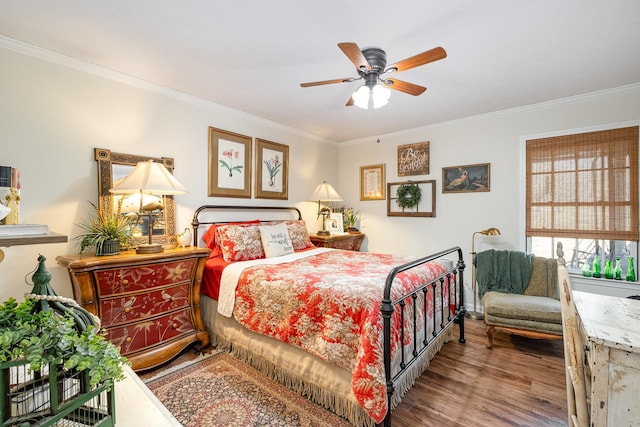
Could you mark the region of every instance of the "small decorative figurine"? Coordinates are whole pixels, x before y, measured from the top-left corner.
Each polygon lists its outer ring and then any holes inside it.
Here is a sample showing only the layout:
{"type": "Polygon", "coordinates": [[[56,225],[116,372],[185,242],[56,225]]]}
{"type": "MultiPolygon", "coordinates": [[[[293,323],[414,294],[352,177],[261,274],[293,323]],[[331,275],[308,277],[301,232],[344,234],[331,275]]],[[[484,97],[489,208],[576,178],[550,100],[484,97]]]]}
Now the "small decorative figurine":
{"type": "Polygon", "coordinates": [[[192,237],[191,232],[189,228],[185,228],[184,232],[178,235],[177,238],[179,246],[184,247],[191,246],[192,237]]]}

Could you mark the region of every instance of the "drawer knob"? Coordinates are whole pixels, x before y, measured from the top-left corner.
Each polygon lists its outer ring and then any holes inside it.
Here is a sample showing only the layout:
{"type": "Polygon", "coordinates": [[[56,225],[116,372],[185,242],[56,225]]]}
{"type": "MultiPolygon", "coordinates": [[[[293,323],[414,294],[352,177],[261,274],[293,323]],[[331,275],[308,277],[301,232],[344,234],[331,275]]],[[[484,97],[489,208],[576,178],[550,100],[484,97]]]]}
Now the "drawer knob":
{"type": "Polygon", "coordinates": [[[125,307],[124,310],[125,313],[127,313],[131,312],[131,307],[125,307]]]}
{"type": "Polygon", "coordinates": [[[133,340],[132,339],[131,337],[126,337],[125,342],[129,343],[133,340]]]}
{"type": "Polygon", "coordinates": [[[173,329],[177,329],[178,327],[179,326],[175,323],[174,323],[171,325],[173,329]]]}
{"type": "Polygon", "coordinates": [[[123,279],[122,282],[123,285],[128,285],[129,283],[130,282],[126,279],[123,279]]]}

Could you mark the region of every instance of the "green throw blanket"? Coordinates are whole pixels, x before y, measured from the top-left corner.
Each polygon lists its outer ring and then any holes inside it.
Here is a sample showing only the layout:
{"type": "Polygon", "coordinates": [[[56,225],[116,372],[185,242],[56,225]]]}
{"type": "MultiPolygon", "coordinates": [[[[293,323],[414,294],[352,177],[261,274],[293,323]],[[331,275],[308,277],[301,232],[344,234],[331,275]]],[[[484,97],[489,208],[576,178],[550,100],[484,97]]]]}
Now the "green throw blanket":
{"type": "Polygon", "coordinates": [[[497,291],[507,293],[523,294],[530,280],[534,255],[522,252],[505,250],[498,251],[491,249],[476,254],[473,262],[476,268],[476,276],[478,293],[480,300],[487,291],[497,291]]]}

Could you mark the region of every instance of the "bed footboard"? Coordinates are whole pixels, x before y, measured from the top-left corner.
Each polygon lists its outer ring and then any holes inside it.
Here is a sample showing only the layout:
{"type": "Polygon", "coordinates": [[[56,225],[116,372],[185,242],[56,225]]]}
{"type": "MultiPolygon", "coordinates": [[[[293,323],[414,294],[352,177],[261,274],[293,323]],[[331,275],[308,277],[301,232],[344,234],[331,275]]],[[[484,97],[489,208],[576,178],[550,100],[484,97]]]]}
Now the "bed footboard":
{"type": "Polygon", "coordinates": [[[387,277],[380,311],[383,321],[383,346],[388,405],[387,414],[381,425],[391,427],[391,412],[394,395],[398,384],[411,368],[422,363],[428,363],[431,348],[442,343],[440,335],[449,330],[450,325],[455,322],[459,324],[459,342],[464,344],[464,319],[466,311],[464,307],[463,290],[464,286],[463,273],[465,266],[460,247],[455,247],[393,268],[387,277]],[[442,275],[421,285],[411,292],[392,299],[392,285],[398,274],[428,262],[438,260],[451,266],[442,275]],[[392,352],[391,348],[392,316],[397,311],[401,320],[400,342],[404,342],[404,337],[411,333],[413,347],[407,358],[405,350],[400,352],[399,372],[392,372],[392,352]],[[415,319],[417,310],[407,310],[419,300],[419,295],[424,306],[422,311],[424,319],[415,319]],[[404,330],[404,315],[413,316],[413,330],[404,330]],[[433,319],[428,319],[427,305],[431,303],[434,308],[433,319]],[[457,262],[449,261],[446,256],[457,253],[457,262]],[[435,307],[441,307],[441,314],[436,316],[435,307]],[[424,325],[420,331],[417,325],[424,325]]]}

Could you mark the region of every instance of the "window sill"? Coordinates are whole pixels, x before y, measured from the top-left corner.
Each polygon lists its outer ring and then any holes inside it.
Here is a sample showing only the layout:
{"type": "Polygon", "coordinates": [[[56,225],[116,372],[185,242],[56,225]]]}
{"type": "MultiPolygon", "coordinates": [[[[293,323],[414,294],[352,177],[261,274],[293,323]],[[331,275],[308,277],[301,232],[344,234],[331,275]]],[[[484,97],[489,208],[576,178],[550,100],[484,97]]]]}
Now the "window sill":
{"type": "Polygon", "coordinates": [[[570,273],[571,283],[573,290],[588,292],[597,294],[621,297],[626,297],[640,294],[640,284],[638,281],[634,282],[630,282],[622,280],[614,280],[602,278],[595,278],[585,277],[580,274],[574,273],[570,273]]]}

